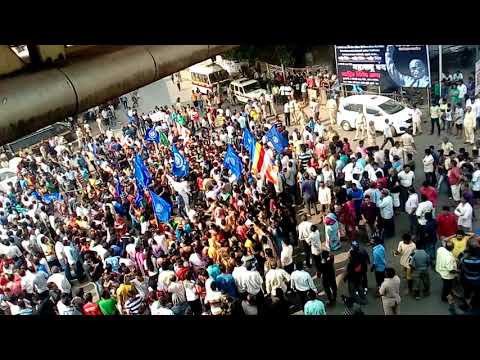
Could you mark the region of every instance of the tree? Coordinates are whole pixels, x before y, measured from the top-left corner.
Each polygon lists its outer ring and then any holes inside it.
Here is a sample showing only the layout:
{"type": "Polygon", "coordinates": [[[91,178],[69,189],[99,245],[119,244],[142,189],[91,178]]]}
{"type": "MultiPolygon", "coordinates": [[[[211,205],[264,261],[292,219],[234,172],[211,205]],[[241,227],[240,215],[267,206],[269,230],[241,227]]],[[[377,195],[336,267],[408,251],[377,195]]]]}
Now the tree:
{"type": "Polygon", "coordinates": [[[274,49],[274,58],[276,58],[277,62],[277,64],[282,64],[285,66],[291,66],[295,65],[295,57],[293,56],[293,52],[291,48],[287,46],[283,45],[279,45],[281,46],[275,46],[274,49]]]}
{"type": "Polygon", "coordinates": [[[247,60],[251,63],[253,63],[257,60],[265,61],[277,65],[291,66],[295,65],[296,61],[293,50],[293,47],[284,45],[277,45],[273,46],[260,47],[252,46],[241,46],[231,50],[223,54],[222,57],[228,60],[247,60]]]}

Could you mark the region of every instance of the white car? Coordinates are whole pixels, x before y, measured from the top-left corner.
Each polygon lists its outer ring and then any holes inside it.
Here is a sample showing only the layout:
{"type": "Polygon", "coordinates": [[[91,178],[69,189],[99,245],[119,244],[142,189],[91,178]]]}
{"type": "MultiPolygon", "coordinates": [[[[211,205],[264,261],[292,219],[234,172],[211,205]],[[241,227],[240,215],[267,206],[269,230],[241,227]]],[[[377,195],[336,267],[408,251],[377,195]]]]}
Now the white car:
{"type": "Polygon", "coordinates": [[[390,124],[393,127],[392,132],[394,137],[403,133],[412,126],[412,121],[413,109],[406,107],[390,98],[385,96],[375,95],[353,95],[341,99],[337,119],[337,123],[341,126],[343,130],[348,131],[355,129],[355,121],[359,112],[364,112],[367,122],[374,121],[376,131],[384,132],[385,120],[388,119],[390,124]]]}
{"type": "Polygon", "coordinates": [[[0,168],[0,190],[5,192],[9,192],[9,188],[8,183],[10,182],[15,186],[16,181],[17,183],[17,178],[16,173],[13,169],[7,168],[0,168]]]}
{"type": "Polygon", "coordinates": [[[267,90],[261,88],[260,83],[256,80],[250,80],[246,78],[241,79],[232,81],[229,85],[232,93],[237,99],[237,100],[241,102],[246,103],[250,100],[258,100],[262,94],[267,94],[267,90]]]}

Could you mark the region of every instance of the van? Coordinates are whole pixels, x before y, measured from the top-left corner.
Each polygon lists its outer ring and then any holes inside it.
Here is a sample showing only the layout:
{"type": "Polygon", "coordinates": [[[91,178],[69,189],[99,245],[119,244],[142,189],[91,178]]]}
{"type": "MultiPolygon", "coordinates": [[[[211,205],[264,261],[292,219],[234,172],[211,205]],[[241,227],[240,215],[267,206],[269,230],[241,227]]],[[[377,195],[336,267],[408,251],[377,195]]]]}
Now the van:
{"type": "Polygon", "coordinates": [[[201,93],[206,94],[215,91],[219,92],[220,94],[224,94],[227,90],[228,85],[231,79],[231,78],[227,71],[219,65],[215,63],[212,63],[207,65],[199,64],[195,65],[190,68],[190,72],[192,83],[192,90],[197,91],[197,88],[201,93]]]}
{"type": "Polygon", "coordinates": [[[230,82],[230,89],[231,93],[235,96],[237,100],[241,102],[246,103],[250,100],[258,100],[262,94],[267,94],[267,90],[261,88],[260,83],[256,80],[244,78],[230,82]]]}

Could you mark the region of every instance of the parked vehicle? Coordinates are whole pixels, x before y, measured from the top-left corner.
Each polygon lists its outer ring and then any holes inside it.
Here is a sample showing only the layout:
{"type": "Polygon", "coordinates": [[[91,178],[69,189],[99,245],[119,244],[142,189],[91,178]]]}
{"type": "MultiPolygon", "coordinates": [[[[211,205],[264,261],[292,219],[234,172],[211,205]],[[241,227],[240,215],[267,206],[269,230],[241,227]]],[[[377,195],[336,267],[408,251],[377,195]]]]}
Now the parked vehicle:
{"type": "Polygon", "coordinates": [[[17,153],[17,152],[27,148],[36,148],[44,141],[56,136],[60,136],[64,137],[67,142],[71,142],[76,139],[75,135],[71,128],[70,124],[63,122],[58,122],[43,128],[33,133],[7,144],[3,146],[4,151],[13,154],[17,153]]]}
{"type": "Polygon", "coordinates": [[[229,83],[231,78],[227,71],[219,65],[215,63],[212,63],[207,65],[199,64],[195,65],[190,68],[190,72],[192,81],[192,90],[196,91],[198,89],[201,93],[208,94],[209,92],[218,91],[222,94],[226,92],[229,83]]]}
{"type": "Polygon", "coordinates": [[[8,193],[9,189],[8,183],[11,182],[14,186],[17,181],[16,171],[14,169],[8,168],[0,168],[0,190],[8,193]]]}
{"type": "Polygon", "coordinates": [[[348,131],[355,129],[355,121],[359,112],[364,112],[367,122],[374,121],[376,131],[383,131],[385,124],[387,118],[393,128],[392,130],[394,137],[403,133],[412,126],[412,120],[413,110],[390,98],[385,96],[369,95],[353,95],[341,99],[337,119],[337,123],[341,126],[343,130],[348,131]]]}
{"type": "Polygon", "coordinates": [[[253,80],[244,78],[230,82],[230,89],[232,93],[236,98],[240,102],[246,103],[250,100],[254,100],[259,99],[262,94],[267,94],[267,90],[261,88],[260,84],[257,80],[253,80]]]}

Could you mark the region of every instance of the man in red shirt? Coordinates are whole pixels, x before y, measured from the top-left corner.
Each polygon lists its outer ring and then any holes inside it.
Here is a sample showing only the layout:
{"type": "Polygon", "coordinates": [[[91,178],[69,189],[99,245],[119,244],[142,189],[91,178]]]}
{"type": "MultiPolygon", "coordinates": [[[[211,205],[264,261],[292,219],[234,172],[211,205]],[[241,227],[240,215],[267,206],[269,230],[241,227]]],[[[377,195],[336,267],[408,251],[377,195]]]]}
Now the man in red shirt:
{"type": "Polygon", "coordinates": [[[102,315],[102,314],[98,305],[99,304],[94,303],[93,301],[93,297],[91,293],[87,293],[85,296],[85,303],[82,308],[82,311],[84,315],[91,316],[98,316],[102,315]]]}
{"type": "Polygon", "coordinates": [[[433,207],[435,208],[437,204],[437,200],[438,194],[436,188],[432,186],[431,187],[429,183],[430,182],[424,181],[422,185],[419,190],[420,190],[420,194],[424,194],[426,196],[428,200],[432,202],[433,207]]]}
{"type": "Polygon", "coordinates": [[[437,215],[437,232],[441,240],[453,235],[456,234],[457,228],[457,218],[450,210],[449,206],[444,206],[441,213],[437,215]]]}
{"type": "Polygon", "coordinates": [[[451,162],[451,168],[448,172],[448,180],[451,187],[452,196],[454,200],[458,202],[459,201],[461,200],[460,195],[460,187],[461,175],[460,170],[457,166],[457,162],[453,159],[451,162]]]}

